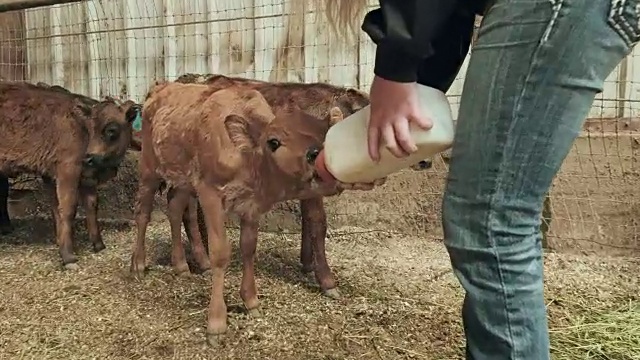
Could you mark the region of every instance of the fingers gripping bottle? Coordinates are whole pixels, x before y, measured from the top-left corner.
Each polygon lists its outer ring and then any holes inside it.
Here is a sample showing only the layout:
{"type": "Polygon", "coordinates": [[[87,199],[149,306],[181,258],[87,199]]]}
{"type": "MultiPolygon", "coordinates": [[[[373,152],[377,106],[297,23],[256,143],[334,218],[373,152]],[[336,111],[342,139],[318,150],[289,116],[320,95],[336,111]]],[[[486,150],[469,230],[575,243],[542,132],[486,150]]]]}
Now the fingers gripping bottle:
{"type": "Polygon", "coordinates": [[[452,146],[454,135],[454,126],[450,105],[445,94],[440,90],[422,85],[416,83],[419,105],[423,115],[431,119],[433,125],[430,130],[425,130],[412,123],[410,127],[411,136],[419,150],[404,158],[397,158],[382,145],[380,152],[380,159],[377,163],[372,160],[368,153],[367,132],[371,106],[367,106],[339,122],[330,128],[325,139],[324,147],[316,159],[315,164],[318,175],[327,182],[336,179],[345,183],[370,183],[401,170],[448,149],[452,146]]]}

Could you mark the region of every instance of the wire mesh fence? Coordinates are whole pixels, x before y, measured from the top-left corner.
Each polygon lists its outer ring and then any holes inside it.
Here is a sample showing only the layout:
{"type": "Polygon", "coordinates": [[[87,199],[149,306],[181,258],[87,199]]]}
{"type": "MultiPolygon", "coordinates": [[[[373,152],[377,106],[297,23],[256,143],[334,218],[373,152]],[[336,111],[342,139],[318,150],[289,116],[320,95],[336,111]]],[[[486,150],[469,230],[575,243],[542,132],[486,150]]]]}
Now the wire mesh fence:
{"type": "MultiPolygon", "coordinates": [[[[281,0],[195,0],[189,1],[155,0],[92,0],[77,3],[0,13],[0,76],[5,80],[37,82],[59,85],[72,91],[96,98],[108,96],[142,101],[150,85],[158,79],[173,80],[186,73],[215,73],[271,81],[322,82],[368,90],[373,76],[374,45],[364,33],[350,41],[331,32],[321,9],[316,9],[311,1],[281,0]]],[[[554,183],[544,214],[550,247],[558,249],[574,249],[629,253],[639,250],[636,214],[640,214],[637,199],[638,171],[634,158],[640,145],[637,138],[639,104],[640,60],[637,48],[611,75],[594,103],[582,133],[554,183]]],[[[440,202],[447,169],[445,162],[438,158],[431,169],[420,171],[407,170],[392,176],[386,185],[376,191],[347,193],[327,200],[327,209],[331,216],[329,223],[335,230],[345,226],[356,226],[366,231],[391,231],[440,238],[440,202]]],[[[136,187],[136,155],[131,153],[116,180],[103,189],[118,214],[130,214],[136,187]]],[[[264,227],[283,231],[298,231],[299,209],[294,201],[279,205],[265,220],[264,227]]],[[[466,68],[466,62],[448,94],[456,117],[466,68]]]]}

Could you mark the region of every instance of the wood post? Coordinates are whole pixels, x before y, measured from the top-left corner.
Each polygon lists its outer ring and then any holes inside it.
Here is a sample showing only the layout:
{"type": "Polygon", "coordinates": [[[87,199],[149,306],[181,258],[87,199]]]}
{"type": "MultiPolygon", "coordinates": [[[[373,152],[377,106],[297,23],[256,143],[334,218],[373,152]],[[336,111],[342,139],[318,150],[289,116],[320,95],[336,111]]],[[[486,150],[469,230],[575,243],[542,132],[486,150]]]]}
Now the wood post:
{"type": "Polygon", "coordinates": [[[5,12],[18,10],[22,10],[32,8],[44,6],[48,6],[69,3],[84,1],[82,0],[0,0],[0,13],[5,12]]]}

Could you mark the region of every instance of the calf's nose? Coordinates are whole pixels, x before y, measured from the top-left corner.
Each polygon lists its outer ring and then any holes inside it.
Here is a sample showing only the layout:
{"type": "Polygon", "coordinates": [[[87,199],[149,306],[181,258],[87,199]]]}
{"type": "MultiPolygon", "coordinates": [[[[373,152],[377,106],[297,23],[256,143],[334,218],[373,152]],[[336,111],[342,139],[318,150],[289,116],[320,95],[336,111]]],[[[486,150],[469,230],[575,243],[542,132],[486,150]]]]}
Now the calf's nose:
{"type": "Polygon", "coordinates": [[[320,148],[315,146],[313,146],[307,150],[306,157],[306,159],[309,164],[313,164],[317,157],[320,152],[320,148]]]}
{"type": "Polygon", "coordinates": [[[96,167],[101,165],[103,160],[101,156],[97,155],[93,155],[89,154],[88,156],[87,154],[83,160],[83,165],[91,167],[96,167]]]}
{"type": "Polygon", "coordinates": [[[93,166],[94,164],[94,158],[92,156],[88,155],[83,160],[83,165],[88,166],[93,166]]]}
{"type": "Polygon", "coordinates": [[[423,160],[418,163],[420,169],[430,169],[432,166],[432,162],[429,160],[423,160]]]}

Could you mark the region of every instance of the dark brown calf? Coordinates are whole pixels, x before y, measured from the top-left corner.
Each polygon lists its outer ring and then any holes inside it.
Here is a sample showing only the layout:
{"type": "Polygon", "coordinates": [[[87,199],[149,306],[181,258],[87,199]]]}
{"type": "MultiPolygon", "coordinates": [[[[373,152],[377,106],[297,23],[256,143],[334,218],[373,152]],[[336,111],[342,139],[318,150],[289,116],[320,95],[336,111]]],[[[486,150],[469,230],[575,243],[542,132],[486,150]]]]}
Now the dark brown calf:
{"type": "MultiPolygon", "coordinates": [[[[71,93],[69,90],[57,85],[50,85],[43,82],[38,82],[36,85],[40,87],[47,88],[49,89],[67,93],[71,93]]],[[[132,135],[130,145],[130,149],[136,151],[141,151],[140,141],[137,137],[133,136],[132,135]]],[[[127,108],[136,105],[134,101],[128,100],[121,105],[127,108]]],[[[110,96],[106,96],[103,101],[109,101],[119,103],[120,101],[116,98],[110,96]]]]}
{"type": "MultiPolygon", "coordinates": [[[[254,272],[254,261],[260,217],[278,202],[296,197],[325,185],[316,183],[316,176],[313,164],[332,118],[341,118],[340,110],[336,108],[324,119],[314,117],[301,111],[292,103],[273,111],[260,93],[254,90],[233,87],[221,90],[197,84],[162,83],[152,88],[144,104],[139,186],[135,214],[138,230],[131,261],[131,271],[135,274],[143,274],[145,267],[145,235],[152,208],[154,195],[163,180],[168,184],[171,192],[169,212],[174,248],[180,246],[180,222],[192,196],[197,195],[204,216],[208,239],[212,278],[212,289],[208,315],[207,331],[211,342],[226,331],[226,307],[223,296],[225,270],[230,262],[231,248],[226,236],[224,225],[228,211],[237,214],[242,222],[240,239],[243,267],[243,275],[240,294],[246,307],[252,315],[259,315],[254,272]]],[[[177,260],[187,266],[182,258],[177,260]]]]}
{"type": "Polygon", "coordinates": [[[25,172],[42,176],[45,185],[52,193],[52,210],[55,221],[56,239],[63,265],[69,269],[77,268],[77,259],[73,252],[72,227],[78,200],[82,200],[87,211],[87,226],[90,239],[96,252],[105,248],[97,220],[97,201],[96,186],[114,177],[131,141],[131,123],[140,111],[140,107],[131,102],[119,105],[110,100],[100,102],[84,96],[71,93],[62,87],[50,87],[45,84],[36,85],[25,83],[2,82],[0,86],[0,210],[0,226],[5,233],[12,229],[7,209],[8,178],[25,172]]]}

